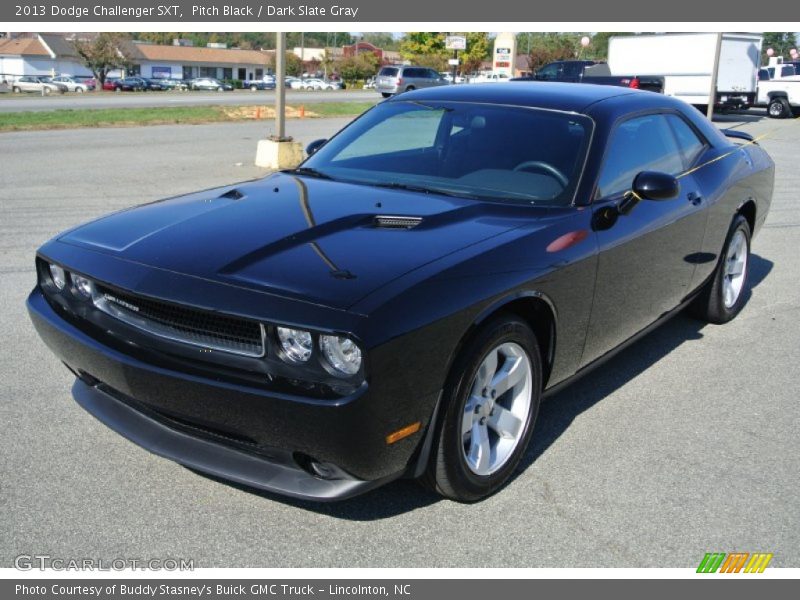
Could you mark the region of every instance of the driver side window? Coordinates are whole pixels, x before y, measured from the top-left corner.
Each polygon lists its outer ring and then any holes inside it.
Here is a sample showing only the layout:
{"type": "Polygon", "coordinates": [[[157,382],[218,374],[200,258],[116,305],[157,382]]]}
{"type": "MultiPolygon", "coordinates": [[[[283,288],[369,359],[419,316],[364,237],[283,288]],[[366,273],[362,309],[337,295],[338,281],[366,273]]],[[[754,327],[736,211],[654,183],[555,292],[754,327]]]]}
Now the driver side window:
{"type": "Polygon", "coordinates": [[[683,158],[666,116],[662,114],[652,114],[630,119],[619,124],[613,132],[606,148],[604,161],[598,181],[595,198],[606,198],[623,194],[631,189],[634,178],[639,172],[647,170],[663,172],[675,176],[680,174],[684,169],[683,158]]]}

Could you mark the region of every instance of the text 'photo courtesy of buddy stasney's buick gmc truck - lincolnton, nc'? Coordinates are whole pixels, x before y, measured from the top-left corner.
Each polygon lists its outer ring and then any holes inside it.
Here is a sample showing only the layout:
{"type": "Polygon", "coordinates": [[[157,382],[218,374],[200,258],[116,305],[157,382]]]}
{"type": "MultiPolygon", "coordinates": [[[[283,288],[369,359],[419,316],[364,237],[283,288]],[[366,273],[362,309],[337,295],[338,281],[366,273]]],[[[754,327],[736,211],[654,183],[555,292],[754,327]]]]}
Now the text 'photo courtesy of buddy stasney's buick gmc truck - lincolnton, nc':
{"type": "Polygon", "coordinates": [[[512,476],[533,435],[540,401],[684,307],[706,322],[723,323],[735,318],[747,299],[750,244],[768,215],[773,190],[774,162],[747,133],[720,130],[691,105],[665,95],[620,87],[541,82],[433,87],[399,94],[373,107],[330,139],[313,142],[302,165],[249,182],[185,195],[124,210],[67,231],[41,246],[35,259],[38,281],[28,300],[29,313],[41,338],[75,376],[73,398],[97,419],[144,448],[202,472],[275,493],[313,500],[344,499],[400,477],[415,478],[447,498],[474,502],[500,489],[512,476]]]}

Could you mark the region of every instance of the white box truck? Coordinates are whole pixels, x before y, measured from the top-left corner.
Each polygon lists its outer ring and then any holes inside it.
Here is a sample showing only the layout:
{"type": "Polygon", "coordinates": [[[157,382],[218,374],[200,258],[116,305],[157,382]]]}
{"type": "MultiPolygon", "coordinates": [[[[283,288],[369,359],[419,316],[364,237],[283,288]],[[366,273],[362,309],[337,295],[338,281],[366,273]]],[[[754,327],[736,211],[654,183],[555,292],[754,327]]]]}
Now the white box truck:
{"type": "Polygon", "coordinates": [[[697,106],[706,106],[712,101],[718,108],[749,108],[756,102],[758,76],[763,38],[761,34],[751,33],[725,33],[722,40],[716,96],[713,100],[709,97],[717,42],[717,33],[682,33],[672,34],[611,37],[609,41],[608,64],[612,75],[629,74],[664,77],[664,94],[675,97],[697,106]]]}

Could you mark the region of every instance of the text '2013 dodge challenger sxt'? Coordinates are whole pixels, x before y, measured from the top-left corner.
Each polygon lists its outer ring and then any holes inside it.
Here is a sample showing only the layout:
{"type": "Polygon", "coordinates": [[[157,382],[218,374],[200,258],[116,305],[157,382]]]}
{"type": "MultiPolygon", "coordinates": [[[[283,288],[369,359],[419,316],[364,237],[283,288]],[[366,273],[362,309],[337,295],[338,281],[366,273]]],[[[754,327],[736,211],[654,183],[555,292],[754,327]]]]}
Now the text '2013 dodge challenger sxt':
{"type": "Polygon", "coordinates": [[[181,196],[119,212],[65,232],[41,247],[36,258],[38,281],[27,303],[38,334],[76,376],[73,394],[79,404],[105,424],[150,451],[206,473],[272,492],[313,500],[343,499],[402,476],[416,478],[448,498],[475,502],[507,483],[533,435],[541,397],[563,386],[676,311],[688,306],[702,319],[719,324],[734,318],[746,300],[750,242],[768,216],[775,166],[762,148],[745,134],[721,131],[687,104],[659,94],[611,87],[537,82],[497,85],[440,87],[401,94],[374,107],[329,140],[313,143],[302,166],[255,181],[181,196]]]}

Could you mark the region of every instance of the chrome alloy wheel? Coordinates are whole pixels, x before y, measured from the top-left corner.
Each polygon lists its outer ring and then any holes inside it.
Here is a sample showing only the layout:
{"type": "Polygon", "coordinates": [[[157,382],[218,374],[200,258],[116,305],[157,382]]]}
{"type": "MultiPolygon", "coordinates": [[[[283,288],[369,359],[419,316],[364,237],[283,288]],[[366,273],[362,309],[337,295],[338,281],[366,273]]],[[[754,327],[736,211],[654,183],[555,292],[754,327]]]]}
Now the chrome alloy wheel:
{"type": "Polygon", "coordinates": [[[488,476],[500,469],[511,457],[523,436],[531,405],[533,373],[530,359],[521,346],[511,341],[500,345],[490,351],[481,364],[473,380],[462,418],[462,437],[464,458],[470,471],[479,476],[488,476]]]}
{"type": "Polygon", "coordinates": [[[723,300],[725,307],[729,309],[735,305],[741,293],[744,283],[747,270],[748,252],[747,240],[745,234],[740,229],[736,231],[731,239],[728,249],[724,267],[723,280],[723,300]]]}

